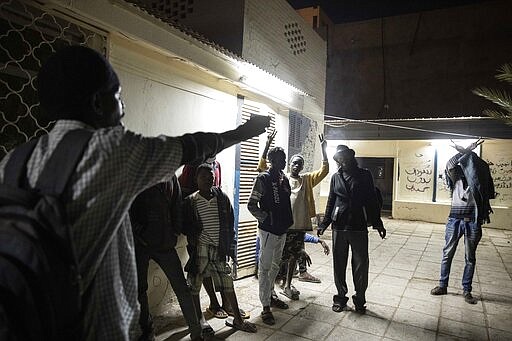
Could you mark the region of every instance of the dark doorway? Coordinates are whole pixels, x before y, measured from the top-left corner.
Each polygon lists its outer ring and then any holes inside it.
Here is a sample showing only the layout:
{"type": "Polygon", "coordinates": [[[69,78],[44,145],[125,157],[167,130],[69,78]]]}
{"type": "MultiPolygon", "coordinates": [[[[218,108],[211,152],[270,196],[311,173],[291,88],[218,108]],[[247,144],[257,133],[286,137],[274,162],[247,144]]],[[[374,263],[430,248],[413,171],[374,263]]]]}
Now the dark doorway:
{"type": "Polygon", "coordinates": [[[373,176],[375,182],[375,186],[378,187],[381,192],[383,200],[383,212],[390,214],[392,209],[393,187],[393,176],[394,158],[358,157],[357,158],[358,164],[362,168],[366,168],[370,170],[373,176]]]}

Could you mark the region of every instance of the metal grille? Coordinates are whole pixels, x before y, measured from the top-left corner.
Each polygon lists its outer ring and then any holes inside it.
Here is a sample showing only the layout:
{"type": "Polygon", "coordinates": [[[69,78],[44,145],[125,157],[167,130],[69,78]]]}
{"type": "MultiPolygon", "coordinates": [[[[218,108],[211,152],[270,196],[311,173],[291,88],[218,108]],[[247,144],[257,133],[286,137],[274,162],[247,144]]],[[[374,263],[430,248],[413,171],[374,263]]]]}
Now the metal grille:
{"type": "Polygon", "coordinates": [[[46,133],[51,129],[54,123],[46,119],[41,111],[36,93],[35,79],[38,71],[44,61],[55,51],[65,46],[72,45],[86,45],[106,55],[106,35],[72,22],[55,13],[47,11],[36,4],[12,0],[0,2],[0,159],[4,157],[10,149],[33,138],[46,133]]]}
{"type": "MultiPolygon", "coordinates": [[[[260,156],[259,143],[259,137],[255,137],[241,143],[240,164],[240,180],[239,199],[240,205],[247,205],[251,193],[254,180],[258,173],[256,170],[260,156]]],[[[238,237],[237,256],[238,260],[237,273],[237,277],[242,277],[253,273],[255,264],[255,246],[257,231],[257,222],[254,218],[249,220],[241,220],[238,224],[238,237]]],[[[275,114],[270,111],[262,113],[260,107],[244,103],[242,107],[242,122],[246,122],[252,114],[266,114],[271,116],[270,130],[275,130],[275,114]]],[[[273,141],[272,146],[275,146],[273,141]]]]}

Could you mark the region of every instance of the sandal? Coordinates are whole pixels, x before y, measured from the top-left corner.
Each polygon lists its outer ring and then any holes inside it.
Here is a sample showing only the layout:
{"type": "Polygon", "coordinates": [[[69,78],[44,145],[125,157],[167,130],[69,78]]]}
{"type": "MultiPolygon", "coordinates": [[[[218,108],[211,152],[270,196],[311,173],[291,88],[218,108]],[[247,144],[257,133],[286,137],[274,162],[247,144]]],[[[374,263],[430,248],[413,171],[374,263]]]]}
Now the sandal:
{"type": "Polygon", "coordinates": [[[265,324],[270,325],[274,325],[275,323],[275,319],[271,311],[262,311],[261,316],[262,319],[265,324]]]}
{"type": "Polygon", "coordinates": [[[257,332],[257,328],[255,324],[248,322],[242,322],[242,324],[240,325],[233,322],[227,320],[226,322],[225,320],[225,325],[234,329],[245,332],[251,333],[255,333],[257,332]]]}
{"type": "MultiPolygon", "coordinates": [[[[245,312],[243,309],[239,309],[242,319],[249,319],[250,317],[250,313],[245,312]]],[[[223,309],[227,312],[228,316],[234,317],[234,312],[232,311],[227,310],[229,309],[223,309]]]]}
{"type": "Polygon", "coordinates": [[[216,318],[223,319],[227,318],[228,316],[227,312],[221,307],[216,308],[208,307],[207,309],[206,307],[206,312],[216,318]]]}
{"type": "Polygon", "coordinates": [[[281,309],[287,309],[289,308],[288,304],[276,297],[271,297],[271,304],[270,302],[271,307],[275,307],[281,309]]]}
{"type": "Polygon", "coordinates": [[[334,302],[332,306],[332,310],[335,312],[341,312],[345,310],[347,310],[347,306],[345,305],[343,305],[339,303],[334,302]]]}
{"type": "Polygon", "coordinates": [[[306,271],[307,272],[300,273],[299,276],[299,281],[314,283],[321,283],[321,280],[318,278],[310,274],[306,271]]]}
{"type": "Polygon", "coordinates": [[[299,296],[300,292],[292,286],[290,288],[286,287],[281,293],[285,296],[292,300],[299,300],[299,296]]]}

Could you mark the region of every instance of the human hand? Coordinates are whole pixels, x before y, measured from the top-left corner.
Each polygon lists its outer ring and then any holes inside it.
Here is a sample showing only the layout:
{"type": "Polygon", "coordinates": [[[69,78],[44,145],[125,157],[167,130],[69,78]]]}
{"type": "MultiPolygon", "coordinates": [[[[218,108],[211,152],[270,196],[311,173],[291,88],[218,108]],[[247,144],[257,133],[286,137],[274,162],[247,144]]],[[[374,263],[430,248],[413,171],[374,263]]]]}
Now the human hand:
{"type": "Polygon", "coordinates": [[[277,130],[272,130],[274,131],[269,131],[267,137],[266,145],[267,149],[269,148],[277,133],[277,130]]]}
{"type": "Polygon", "coordinates": [[[322,240],[320,241],[322,248],[323,246],[324,253],[325,255],[329,255],[330,251],[330,249],[326,242],[322,240]]]}
{"type": "Polygon", "coordinates": [[[382,239],[385,239],[386,235],[386,229],[382,226],[377,228],[379,234],[382,239]]]}
{"type": "Polygon", "coordinates": [[[319,226],[317,229],[317,236],[319,237],[324,234],[324,233],[326,229],[327,228],[321,227],[319,226]]]}
{"type": "Polygon", "coordinates": [[[239,125],[239,129],[250,134],[249,138],[255,136],[262,134],[270,124],[271,117],[267,115],[268,116],[258,115],[251,115],[250,119],[240,126],[239,125]]]}
{"type": "Polygon", "coordinates": [[[319,134],[318,136],[320,141],[321,147],[324,151],[325,150],[327,146],[327,142],[324,138],[324,134],[319,134]]]}
{"type": "Polygon", "coordinates": [[[312,263],[312,261],[310,257],[306,251],[305,250],[301,250],[299,253],[299,257],[304,259],[306,263],[307,266],[310,267],[312,263]]]}

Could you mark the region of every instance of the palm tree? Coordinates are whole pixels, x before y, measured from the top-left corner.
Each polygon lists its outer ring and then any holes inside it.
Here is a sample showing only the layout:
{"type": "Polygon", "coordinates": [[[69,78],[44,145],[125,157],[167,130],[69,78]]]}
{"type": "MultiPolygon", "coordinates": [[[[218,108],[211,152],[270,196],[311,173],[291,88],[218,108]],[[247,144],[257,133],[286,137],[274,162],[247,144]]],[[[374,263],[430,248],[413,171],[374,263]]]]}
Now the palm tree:
{"type": "MultiPolygon", "coordinates": [[[[479,96],[483,97],[499,106],[499,109],[485,109],[483,113],[491,117],[505,121],[505,124],[512,125],[512,96],[506,91],[498,89],[492,89],[485,87],[479,87],[472,90],[473,93],[479,96]]],[[[503,81],[512,85],[512,63],[508,63],[501,66],[497,71],[499,73],[494,77],[500,81],[503,81]]]]}

